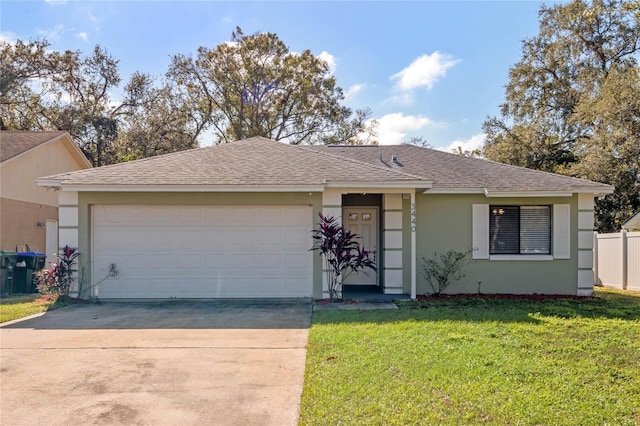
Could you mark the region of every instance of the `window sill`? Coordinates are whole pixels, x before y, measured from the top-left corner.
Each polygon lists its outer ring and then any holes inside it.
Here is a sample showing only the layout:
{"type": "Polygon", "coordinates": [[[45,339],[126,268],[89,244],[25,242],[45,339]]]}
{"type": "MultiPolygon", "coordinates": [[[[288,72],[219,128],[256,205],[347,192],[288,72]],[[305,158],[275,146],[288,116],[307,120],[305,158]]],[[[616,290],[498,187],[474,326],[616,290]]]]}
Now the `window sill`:
{"type": "Polygon", "coordinates": [[[554,260],[553,255],[490,255],[489,260],[492,261],[549,261],[554,260]]]}

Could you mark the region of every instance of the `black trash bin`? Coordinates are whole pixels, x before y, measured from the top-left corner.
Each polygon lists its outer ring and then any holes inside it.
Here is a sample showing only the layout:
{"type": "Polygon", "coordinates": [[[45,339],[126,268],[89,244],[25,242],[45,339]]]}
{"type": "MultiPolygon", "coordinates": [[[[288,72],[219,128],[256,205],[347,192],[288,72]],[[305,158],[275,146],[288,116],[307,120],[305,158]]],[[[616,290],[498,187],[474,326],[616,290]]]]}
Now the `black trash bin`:
{"type": "Polygon", "coordinates": [[[34,274],[44,268],[46,260],[46,256],[44,253],[36,252],[19,252],[17,254],[16,265],[14,269],[13,286],[13,293],[33,293],[37,290],[34,284],[34,274]]]}
{"type": "Polygon", "coordinates": [[[17,253],[13,251],[8,251],[0,250],[0,294],[10,294],[14,291],[12,290],[13,286],[12,283],[14,270],[17,259],[17,253]]]}

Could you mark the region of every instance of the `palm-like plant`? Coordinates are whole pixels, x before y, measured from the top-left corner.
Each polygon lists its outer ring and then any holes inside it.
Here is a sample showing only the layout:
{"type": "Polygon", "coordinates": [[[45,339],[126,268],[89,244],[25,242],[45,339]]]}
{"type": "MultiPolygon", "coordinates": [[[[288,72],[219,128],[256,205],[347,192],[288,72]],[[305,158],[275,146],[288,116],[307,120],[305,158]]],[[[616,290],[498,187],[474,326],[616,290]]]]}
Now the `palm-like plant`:
{"type": "Polygon", "coordinates": [[[360,236],[347,230],[333,217],[328,217],[320,214],[319,228],[312,231],[315,242],[312,251],[318,251],[323,258],[326,274],[327,272],[329,296],[331,301],[339,300],[342,290],[342,283],[350,274],[369,268],[377,272],[376,262],[368,258],[371,252],[363,247],[356,241],[360,236]]]}

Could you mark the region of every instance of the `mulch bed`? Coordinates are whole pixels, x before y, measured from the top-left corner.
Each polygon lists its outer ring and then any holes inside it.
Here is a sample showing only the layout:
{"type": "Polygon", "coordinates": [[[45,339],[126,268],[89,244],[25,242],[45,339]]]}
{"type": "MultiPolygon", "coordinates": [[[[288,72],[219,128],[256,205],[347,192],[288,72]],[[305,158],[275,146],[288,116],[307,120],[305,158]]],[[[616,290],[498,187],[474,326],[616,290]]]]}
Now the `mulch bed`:
{"type": "Polygon", "coordinates": [[[586,300],[596,298],[593,296],[581,296],[573,295],[551,294],[443,294],[439,295],[417,295],[416,297],[418,301],[440,301],[462,299],[476,299],[521,300],[536,301],[559,300],[563,299],[576,300],[586,300]]]}
{"type": "Polygon", "coordinates": [[[50,294],[46,295],[43,295],[39,298],[42,300],[51,301],[55,301],[60,304],[86,304],[91,302],[84,299],[79,298],[75,298],[67,295],[61,295],[50,294]]]}

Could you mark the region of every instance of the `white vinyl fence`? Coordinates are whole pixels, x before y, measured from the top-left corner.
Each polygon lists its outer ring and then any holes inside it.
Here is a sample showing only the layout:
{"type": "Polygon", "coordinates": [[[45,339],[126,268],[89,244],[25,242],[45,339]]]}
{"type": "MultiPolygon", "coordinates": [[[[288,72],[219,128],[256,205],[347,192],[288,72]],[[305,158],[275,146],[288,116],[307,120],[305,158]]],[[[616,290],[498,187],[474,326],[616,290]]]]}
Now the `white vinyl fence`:
{"type": "Polygon", "coordinates": [[[595,280],[596,284],[614,288],[640,291],[640,232],[628,232],[624,230],[622,232],[605,234],[595,234],[594,243],[594,266],[595,280]]]}

